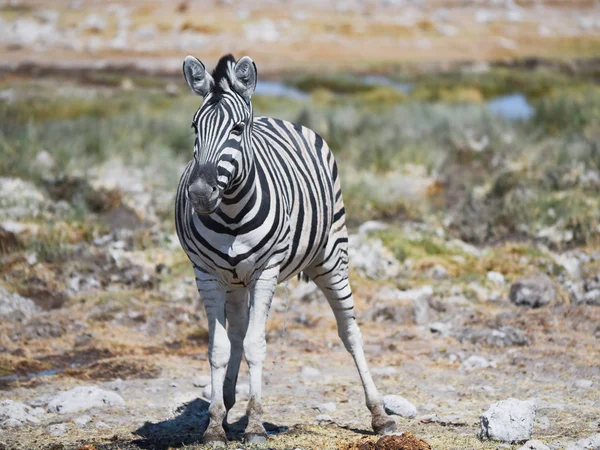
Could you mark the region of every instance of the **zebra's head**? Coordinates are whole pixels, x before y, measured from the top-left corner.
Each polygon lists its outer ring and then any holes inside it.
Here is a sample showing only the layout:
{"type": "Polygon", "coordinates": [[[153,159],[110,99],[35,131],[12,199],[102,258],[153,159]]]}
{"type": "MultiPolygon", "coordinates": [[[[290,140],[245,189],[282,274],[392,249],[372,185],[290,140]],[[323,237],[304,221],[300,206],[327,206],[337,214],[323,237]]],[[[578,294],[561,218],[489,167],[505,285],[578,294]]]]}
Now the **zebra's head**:
{"type": "Polygon", "coordinates": [[[192,125],[196,133],[194,149],[194,168],[186,191],[187,196],[196,212],[202,214],[210,214],[217,209],[224,194],[234,191],[248,175],[252,163],[251,134],[253,113],[250,99],[256,87],[257,77],[256,65],[247,55],[236,62],[232,55],[226,55],[220,59],[212,75],[206,71],[203,63],[193,56],[186,56],[183,65],[183,71],[187,83],[195,94],[204,97],[204,101],[193,118],[192,125]]]}

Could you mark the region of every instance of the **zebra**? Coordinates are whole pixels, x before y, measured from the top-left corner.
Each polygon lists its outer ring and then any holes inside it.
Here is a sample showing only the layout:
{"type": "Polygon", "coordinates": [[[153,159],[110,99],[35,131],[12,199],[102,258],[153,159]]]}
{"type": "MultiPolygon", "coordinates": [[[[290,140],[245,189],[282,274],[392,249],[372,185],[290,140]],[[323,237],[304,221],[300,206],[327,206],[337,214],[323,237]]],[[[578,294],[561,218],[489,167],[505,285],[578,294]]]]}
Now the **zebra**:
{"type": "Polygon", "coordinates": [[[192,91],[204,100],[193,117],[192,126],[195,132],[194,155],[183,172],[177,190],[175,210],[176,229],[181,244],[193,266],[197,287],[207,315],[209,331],[208,353],[211,373],[210,421],[203,437],[204,443],[226,443],[227,413],[235,403],[235,389],[242,356],[249,366],[250,394],[246,412],[248,420],[243,439],[250,443],[266,442],[261,396],[263,363],[266,357],[265,325],[276,285],[302,273],[317,284],[333,309],[341,341],[354,358],[365,392],[366,404],[372,415],[372,428],[379,434],[393,433],[397,424],[385,411],[382,399],[371,377],[363,350],[362,337],[354,315],[354,303],[348,276],[348,243],[344,208],[337,165],[327,144],[317,133],[303,126],[268,117],[253,117],[251,98],[257,84],[257,67],[248,55],[238,60],[229,54],[220,59],[211,75],[200,60],[188,55],[183,62],[184,77],[192,91]]]}

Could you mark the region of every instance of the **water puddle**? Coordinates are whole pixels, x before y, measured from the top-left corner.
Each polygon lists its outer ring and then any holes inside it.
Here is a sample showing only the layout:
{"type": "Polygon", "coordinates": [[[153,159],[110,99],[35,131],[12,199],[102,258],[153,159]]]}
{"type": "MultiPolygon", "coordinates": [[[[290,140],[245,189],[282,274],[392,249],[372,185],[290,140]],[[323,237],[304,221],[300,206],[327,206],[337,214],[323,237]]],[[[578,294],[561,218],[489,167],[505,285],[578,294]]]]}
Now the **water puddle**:
{"type": "Polygon", "coordinates": [[[296,88],[289,86],[277,81],[259,81],[256,87],[255,94],[260,95],[281,97],[293,100],[304,100],[310,97],[308,94],[296,88]]]}
{"type": "Polygon", "coordinates": [[[391,79],[387,77],[379,75],[367,75],[362,78],[362,81],[366,84],[372,86],[386,86],[391,87],[398,91],[408,95],[411,94],[414,89],[414,84],[409,82],[398,82],[391,79]]]}
{"type": "Polygon", "coordinates": [[[514,93],[497,97],[490,100],[485,103],[487,107],[492,113],[501,117],[507,120],[529,120],[535,113],[535,109],[529,103],[525,95],[518,93],[514,93]]]}

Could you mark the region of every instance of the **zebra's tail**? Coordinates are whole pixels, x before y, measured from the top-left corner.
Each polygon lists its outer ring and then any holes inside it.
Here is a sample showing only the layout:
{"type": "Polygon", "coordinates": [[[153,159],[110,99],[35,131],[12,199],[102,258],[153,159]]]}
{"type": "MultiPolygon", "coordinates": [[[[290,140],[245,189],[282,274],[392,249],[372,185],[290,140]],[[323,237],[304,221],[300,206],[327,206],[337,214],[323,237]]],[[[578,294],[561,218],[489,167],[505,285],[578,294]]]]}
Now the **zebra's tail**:
{"type": "Polygon", "coordinates": [[[310,280],[310,278],[303,272],[299,272],[298,275],[298,280],[304,281],[305,282],[309,282],[310,280]]]}

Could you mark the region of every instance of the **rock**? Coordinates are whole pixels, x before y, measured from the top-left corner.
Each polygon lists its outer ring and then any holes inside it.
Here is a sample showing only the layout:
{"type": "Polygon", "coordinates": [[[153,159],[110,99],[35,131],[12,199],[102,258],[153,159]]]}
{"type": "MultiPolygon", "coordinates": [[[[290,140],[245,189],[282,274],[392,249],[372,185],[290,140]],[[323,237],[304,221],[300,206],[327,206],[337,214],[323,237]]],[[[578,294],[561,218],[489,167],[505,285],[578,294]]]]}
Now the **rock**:
{"type": "Polygon", "coordinates": [[[53,158],[46,150],[41,150],[36,156],[33,162],[33,167],[41,172],[45,172],[50,171],[54,168],[55,162],[53,158]]]}
{"type": "Polygon", "coordinates": [[[436,322],[429,324],[429,329],[432,333],[437,334],[438,334],[443,337],[450,335],[452,328],[452,324],[448,323],[436,322]]]}
{"type": "Polygon", "coordinates": [[[455,335],[458,340],[462,343],[467,342],[477,345],[485,345],[491,347],[496,347],[523,346],[530,345],[530,340],[525,331],[511,326],[506,326],[496,329],[492,329],[488,328],[480,330],[476,330],[469,328],[462,328],[455,335]]]}
{"type": "Polygon", "coordinates": [[[92,421],[92,418],[88,415],[83,415],[77,417],[73,419],[73,423],[79,428],[88,428],[88,424],[92,421]]]}
{"type": "Polygon", "coordinates": [[[548,417],[546,416],[541,416],[543,417],[539,417],[536,421],[536,427],[542,430],[546,430],[550,428],[550,421],[548,417]]]}
{"type": "Polygon", "coordinates": [[[480,428],[479,437],[484,440],[494,440],[511,443],[516,443],[528,440],[531,436],[535,418],[536,407],[534,401],[522,401],[512,398],[492,404],[488,410],[480,416],[480,428]]]}
{"type": "Polygon", "coordinates": [[[301,377],[304,381],[313,380],[320,378],[322,375],[320,370],[316,368],[307,366],[304,366],[301,370],[301,377]]]}
{"type": "Polygon", "coordinates": [[[573,384],[574,387],[580,389],[590,389],[593,385],[593,381],[584,379],[577,379],[573,384]]]}
{"type": "Polygon", "coordinates": [[[169,387],[175,388],[178,387],[178,384],[174,382],[170,382],[169,385],[169,387]]]}
{"type": "Polygon", "coordinates": [[[0,287],[0,318],[7,318],[11,320],[15,320],[22,321],[30,318],[35,314],[41,311],[32,300],[21,296],[16,293],[11,293],[1,286],[0,287]]]}
{"type": "Polygon", "coordinates": [[[504,275],[498,272],[494,271],[489,271],[486,276],[487,279],[498,287],[502,288],[503,287],[504,287],[506,283],[504,275]]]}
{"type": "Polygon", "coordinates": [[[588,291],[584,294],[580,303],[586,304],[589,305],[600,306],[600,289],[595,289],[588,291]]]}
{"type": "Polygon", "coordinates": [[[439,264],[436,264],[428,270],[427,275],[429,277],[436,280],[443,280],[448,278],[449,277],[449,273],[447,269],[443,266],[439,264]]]}
{"type": "Polygon", "coordinates": [[[460,371],[469,372],[475,371],[475,370],[487,368],[491,367],[495,367],[495,363],[489,361],[485,358],[477,355],[473,355],[468,358],[464,360],[461,364],[459,368],[460,371]]]}
{"type": "Polygon", "coordinates": [[[350,265],[360,273],[361,275],[375,280],[396,278],[400,271],[400,264],[389,249],[385,248],[381,240],[379,239],[361,237],[357,235],[351,235],[349,238],[349,255],[350,265]]]}
{"type": "Polygon", "coordinates": [[[157,35],[157,30],[155,25],[151,24],[146,24],[136,28],[135,35],[137,39],[143,41],[147,41],[154,40],[157,35]]]}
{"type": "Polygon", "coordinates": [[[430,319],[429,296],[421,296],[413,300],[413,318],[416,325],[426,325],[430,319]]]}
{"type": "Polygon", "coordinates": [[[568,445],[565,450],[596,450],[600,449],[600,433],[592,436],[588,438],[582,439],[568,445]]]}
{"type": "Polygon", "coordinates": [[[15,178],[0,177],[0,216],[5,220],[9,219],[18,220],[27,217],[37,217],[51,203],[37,187],[30,182],[15,178]]]}
{"type": "Polygon", "coordinates": [[[196,387],[204,387],[211,384],[211,377],[208,375],[200,375],[202,376],[195,377],[193,380],[193,386],[196,387]]]}
{"type": "Polygon", "coordinates": [[[336,410],[336,404],[333,402],[326,402],[328,403],[323,403],[313,408],[317,410],[321,413],[328,413],[332,412],[336,410]]]}
{"type": "Polygon", "coordinates": [[[47,408],[49,412],[55,412],[61,414],[65,414],[73,412],[82,411],[97,407],[99,408],[116,405],[119,406],[124,406],[125,402],[123,398],[114,392],[104,390],[94,386],[78,386],[68,391],[62,392],[56,395],[49,403],[47,408]]]}
{"type": "Polygon", "coordinates": [[[207,399],[211,399],[212,388],[210,383],[203,388],[202,393],[203,397],[207,399]]]}
{"type": "Polygon", "coordinates": [[[550,304],[556,297],[556,290],[551,279],[544,275],[539,275],[532,277],[518,280],[511,286],[510,293],[510,301],[515,305],[533,308],[538,308],[550,304]]]}
{"type": "Polygon", "coordinates": [[[50,425],[46,428],[46,432],[52,436],[57,437],[59,437],[65,435],[71,427],[68,423],[59,423],[61,424],[56,424],[50,425]]]}
{"type": "Polygon", "coordinates": [[[398,395],[387,395],[383,397],[384,407],[387,413],[390,414],[397,415],[408,418],[413,418],[417,415],[417,410],[415,406],[403,397],[398,395]]]}
{"type": "Polygon", "coordinates": [[[0,429],[5,428],[15,428],[27,425],[36,425],[40,423],[40,419],[38,417],[46,413],[40,408],[32,408],[20,402],[9,400],[2,400],[0,403],[0,429]]]}
{"type": "Polygon", "coordinates": [[[314,419],[318,422],[333,422],[333,421],[332,417],[326,414],[320,414],[314,419]]]}
{"type": "Polygon", "coordinates": [[[517,450],[550,450],[550,448],[548,447],[540,441],[538,440],[529,440],[521,447],[517,450]]]}

